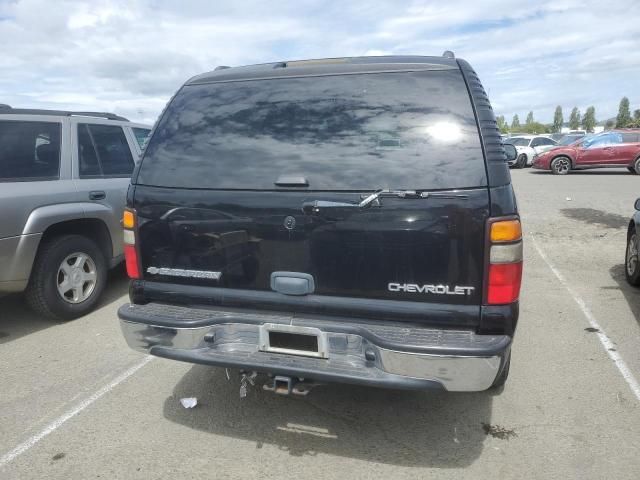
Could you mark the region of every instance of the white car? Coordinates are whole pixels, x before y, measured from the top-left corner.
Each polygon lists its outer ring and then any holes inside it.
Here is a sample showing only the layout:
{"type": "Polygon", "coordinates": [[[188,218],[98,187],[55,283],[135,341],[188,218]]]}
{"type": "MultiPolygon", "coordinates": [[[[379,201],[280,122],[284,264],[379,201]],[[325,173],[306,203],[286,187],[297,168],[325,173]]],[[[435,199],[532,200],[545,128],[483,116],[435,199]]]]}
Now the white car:
{"type": "Polygon", "coordinates": [[[512,166],[516,168],[523,168],[526,166],[531,166],[538,155],[558,145],[558,143],[550,138],[545,136],[525,135],[520,136],[516,136],[505,139],[502,143],[508,143],[514,145],[518,153],[517,157],[514,161],[508,162],[509,166],[512,166]]]}

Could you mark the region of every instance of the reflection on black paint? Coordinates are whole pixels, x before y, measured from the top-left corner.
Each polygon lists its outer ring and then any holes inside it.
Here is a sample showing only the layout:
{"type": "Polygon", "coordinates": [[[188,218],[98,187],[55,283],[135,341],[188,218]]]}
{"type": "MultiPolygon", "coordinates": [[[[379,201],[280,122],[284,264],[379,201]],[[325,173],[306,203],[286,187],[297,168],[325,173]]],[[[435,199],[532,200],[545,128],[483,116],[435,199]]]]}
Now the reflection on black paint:
{"type": "MultiPolygon", "coordinates": [[[[181,265],[208,271],[222,271],[222,284],[232,281],[247,283],[254,281],[259,269],[258,253],[261,240],[251,234],[254,227],[252,219],[233,215],[219,210],[200,208],[183,208],[179,207],[170,209],[154,221],[149,222],[140,229],[144,234],[141,242],[150,247],[146,250],[155,252],[154,258],[149,259],[149,265],[181,265]]],[[[206,279],[200,282],[206,284],[206,279]]]]}
{"type": "Polygon", "coordinates": [[[369,74],[266,80],[187,86],[173,100],[149,144],[138,179],[139,184],[177,187],[274,189],[274,180],[282,174],[302,174],[310,181],[310,190],[368,190],[387,187],[420,189],[473,187],[487,185],[476,123],[464,83],[459,71],[448,71],[369,74]],[[456,135],[449,139],[428,132],[442,131],[439,125],[454,128],[456,135]]]}
{"type": "Polygon", "coordinates": [[[140,223],[143,270],[150,266],[184,269],[223,271],[222,281],[146,276],[147,280],[260,290],[270,290],[270,274],[276,270],[313,274],[316,284],[316,294],[447,303],[472,304],[481,302],[485,223],[488,216],[488,193],[486,188],[467,190],[465,198],[439,198],[435,196],[424,199],[385,198],[381,205],[362,209],[350,208],[339,211],[328,209],[316,215],[303,214],[302,205],[314,196],[330,201],[355,202],[361,197],[360,193],[335,193],[247,191],[243,192],[183,190],[173,206],[167,206],[167,192],[178,191],[173,189],[139,186],[136,190],[136,206],[140,223]],[[435,296],[390,292],[386,286],[391,282],[425,284],[444,284],[476,287],[471,296],[435,296]],[[296,218],[296,227],[289,231],[284,225],[287,215],[296,218]]]}

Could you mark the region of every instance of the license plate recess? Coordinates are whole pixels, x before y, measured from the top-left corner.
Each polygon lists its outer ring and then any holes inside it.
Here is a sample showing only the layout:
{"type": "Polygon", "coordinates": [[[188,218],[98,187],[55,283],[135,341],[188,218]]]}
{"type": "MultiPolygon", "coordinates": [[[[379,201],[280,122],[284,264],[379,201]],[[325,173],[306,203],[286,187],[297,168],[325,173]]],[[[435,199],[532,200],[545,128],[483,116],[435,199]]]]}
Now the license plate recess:
{"type": "Polygon", "coordinates": [[[302,356],[320,358],[327,358],[327,343],[326,334],[317,328],[278,324],[268,324],[260,326],[260,350],[268,352],[302,356]]]}

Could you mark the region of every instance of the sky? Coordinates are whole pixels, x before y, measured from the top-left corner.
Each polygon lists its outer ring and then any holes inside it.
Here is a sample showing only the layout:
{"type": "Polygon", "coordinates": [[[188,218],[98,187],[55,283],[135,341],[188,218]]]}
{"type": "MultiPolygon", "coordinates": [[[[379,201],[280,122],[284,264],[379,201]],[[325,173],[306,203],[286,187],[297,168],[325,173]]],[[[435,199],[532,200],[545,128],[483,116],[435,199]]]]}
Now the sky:
{"type": "Polygon", "coordinates": [[[632,110],[640,107],[640,0],[458,0],[436,1],[330,0],[257,1],[193,0],[91,0],[0,0],[0,102],[23,108],[45,108],[111,111],[151,125],[174,92],[190,77],[222,65],[236,65],[311,58],[401,54],[440,55],[447,49],[471,63],[487,90],[497,115],[504,114],[509,122],[516,112],[522,122],[530,110],[538,121],[551,122],[555,105],[562,105],[566,122],[574,105],[584,112],[589,105],[595,106],[598,121],[615,116],[621,96],[629,97],[632,110]]]}

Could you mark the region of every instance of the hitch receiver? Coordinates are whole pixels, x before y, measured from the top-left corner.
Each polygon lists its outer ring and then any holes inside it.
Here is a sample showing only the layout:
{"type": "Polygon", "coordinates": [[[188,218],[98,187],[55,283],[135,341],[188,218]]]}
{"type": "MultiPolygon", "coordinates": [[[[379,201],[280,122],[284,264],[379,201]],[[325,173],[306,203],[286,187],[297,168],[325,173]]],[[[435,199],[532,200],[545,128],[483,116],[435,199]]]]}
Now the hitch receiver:
{"type": "Polygon", "coordinates": [[[296,378],[281,376],[275,376],[271,382],[263,385],[263,389],[266,391],[270,391],[280,395],[289,395],[291,394],[305,397],[316,384],[315,383],[296,378]]]}
{"type": "Polygon", "coordinates": [[[291,394],[293,387],[294,383],[294,379],[290,377],[276,376],[273,381],[273,392],[280,395],[287,395],[291,394]]]}

